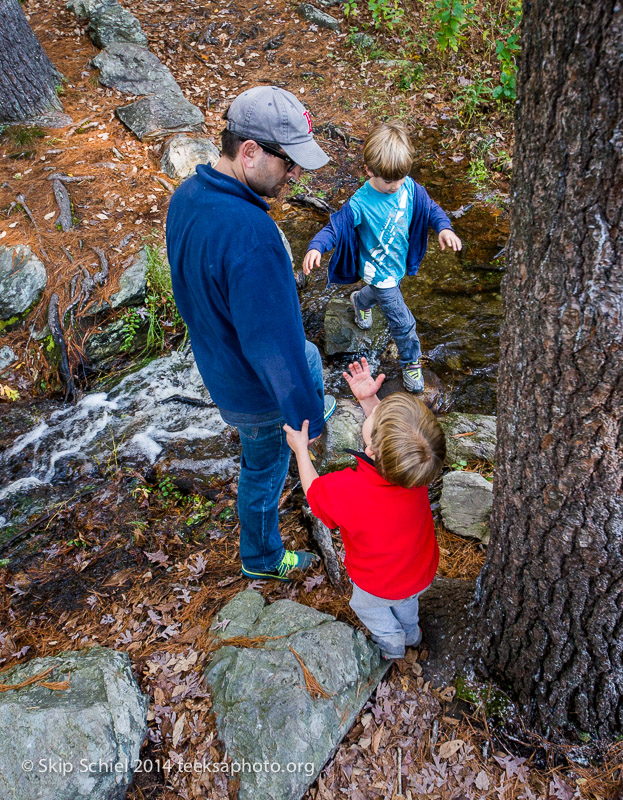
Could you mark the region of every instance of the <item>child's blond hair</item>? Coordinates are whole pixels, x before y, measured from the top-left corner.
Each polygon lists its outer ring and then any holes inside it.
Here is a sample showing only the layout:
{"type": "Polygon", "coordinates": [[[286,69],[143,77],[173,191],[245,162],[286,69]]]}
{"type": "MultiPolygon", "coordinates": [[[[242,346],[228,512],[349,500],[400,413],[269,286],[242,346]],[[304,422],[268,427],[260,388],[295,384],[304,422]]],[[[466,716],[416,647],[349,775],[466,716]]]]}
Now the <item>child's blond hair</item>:
{"type": "Polygon", "coordinates": [[[445,436],[439,422],[420,399],[404,393],[394,393],[383,399],[376,409],[371,434],[371,443],[375,456],[375,465],[380,474],[389,482],[408,488],[429,485],[442,470],[446,454],[445,436]]]}
{"type": "Polygon", "coordinates": [[[376,125],[365,138],[363,149],[363,158],[366,165],[374,175],[388,181],[400,180],[410,172],[413,160],[413,149],[407,128],[403,124],[396,122],[384,122],[376,125]]]}

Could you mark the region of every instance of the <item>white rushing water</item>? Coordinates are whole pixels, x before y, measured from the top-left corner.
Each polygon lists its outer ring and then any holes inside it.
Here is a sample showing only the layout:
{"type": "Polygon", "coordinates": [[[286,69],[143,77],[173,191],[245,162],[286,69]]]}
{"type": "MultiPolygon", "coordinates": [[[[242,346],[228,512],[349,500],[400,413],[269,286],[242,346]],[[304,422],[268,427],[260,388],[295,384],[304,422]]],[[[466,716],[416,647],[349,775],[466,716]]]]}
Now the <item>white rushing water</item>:
{"type": "MultiPolygon", "coordinates": [[[[216,474],[232,471],[234,460],[223,457],[223,431],[226,426],[215,407],[198,407],[174,401],[162,402],[176,394],[211,402],[191,355],[174,353],[153,361],[142,369],[126,377],[110,392],[94,392],[86,395],[74,406],[68,406],[54,411],[16,439],[12,446],[0,454],[0,501],[15,494],[24,494],[47,484],[52,484],[68,459],[99,464],[115,461],[153,465],[161,457],[168,456],[198,460],[206,471],[216,474]]],[[[0,513],[0,525],[7,520],[0,513]]]]}

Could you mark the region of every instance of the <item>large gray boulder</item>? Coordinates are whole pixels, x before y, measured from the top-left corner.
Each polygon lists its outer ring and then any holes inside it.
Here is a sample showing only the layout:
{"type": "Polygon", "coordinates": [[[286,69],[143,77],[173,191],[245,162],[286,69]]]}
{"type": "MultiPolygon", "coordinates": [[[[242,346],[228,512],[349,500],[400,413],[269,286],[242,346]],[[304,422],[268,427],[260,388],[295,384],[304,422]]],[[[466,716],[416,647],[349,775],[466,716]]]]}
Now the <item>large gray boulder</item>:
{"type": "Polygon", "coordinates": [[[148,40],[137,18],[126,9],[118,4],[114,4],[91,17],[88,27],[89,36],[96,46],[103,48],[114,42],[124,42],[147,45],[148,40]]]}
{"type": "Polygon", "coordinates": [[[448,530],[458,535],[478,539],[484,543],[489,543],[489,522],[491,511],[493,495],[492,484],[477,473],[462,471],[452,471],[443,476],[443,485],[440,504],[443,523],[448,530]]]}
{"type": "Polygon", "coordinates": [[[47,273],[43,264],[31,251],[27,246],[19,245],[13,247],[0,247],[0,332],[9,329],[19,322],[33,306],[39,301],[47,283],[47,273]]]}
{"type": "Polygon", "coordinates": [[[52,690],[35,683],[20,689],[0,693],[0,797],[15,800],[122,800],[126,795],[147,729],[148,698],[142,694],[133,675],[127,654],[100,647],[66,653],[33,660],[3,673],[3,684],[17,684],[52,667],[53,671],[42,679],[49,682],[69,681],[68,689],[52,690]]]}
{"type": "Polygon", "coordinates": [[[385,319],[382,313],[376,306],[373,310],[373,326],[368,330],[362,330],[355,324],[353,308],[348,298],[334,297],[328,302],[324,320],[325,336],[325,351],[329,356],[338,353],[355,353],[373,351],[382,351],[387,345],[389,338],[389,330],[385,319]]]}
{"type": "Polygon", "coordinates": [[[115,0],[69,0],[65,7],[74,12],[79,19],[89,19],[88,30],[90,37],[96,46],[105,47],[111,43],[117,41],[129,42],[143,45],[147,45],[147,38],[141,27],[137,18],[115,0]]]}
{"type": "Polygon", "coordinates": [[[438,418],[446,436],[447,456],[447,463],[451,465],[462,460],[468,461],[481,460],[494,462],[496,443],[496,416],[487,415],[449,413],[438,418]]]}
{"type": "Polygon", "coordinates": [[[194,174],[196,167],[200,164],[209,164],[213,166],[220,160],[220,152],[212,140],[205,137],[191,137],[184,134],[178,134],[167,143],[161,161],[161,168],[170,178],[184,180],[194,174]]]}
{"type": "Polygon", "coordinates": [[[116,109],[117,117],[142,141],[148,141],[180,132],[198,132],[202,130],[205,115],[197,107],[190,103],[179,90],[169,91],[145,97],[133,103],[116,109]]]}
{"type": "Polygon", "coordinates": [[[116,89],[124,93],[134,95],[147,95],[165,92],[181,92],[172,74],[167,67],[162,64],[158,58],[145,47],[135,44],[116,42],[111,44],[94,58],[92,63],[100,70],[99,79],[100,83],[107,87],[116,89]]]}
{"type": "Polygon", "coordinates": [[[116,109],[116,113],[123,123],[133,131],[138,138],[144,141],[181,132],[201,131],[204,120],[202,112],[187,100],[169,70],[146,47],[123,42],[113,42],[93,59],[93,63],[100,71],[99,80],[103,85],[128,94],[145,96],[134,102],[116,109]]]}
{"type": "Polygon", "coordinates": [[[259,647],[224,646],[217,651],[205,672],[211,690],[219,734],[234,762],[251,764],[251,771],[240,772],[239,800],[293,800],[301,797],[330,757],[387,669],[389,662],[381,663],[378,648],[361,633],[328,615],[289,600],[279,600],[267,607],[258,592],[247,590],[222,608],[215,624],[226,628],[217,632],[219,637],[226,640],[232,636],[271,637],[259,647]],[[307,671],[320,685],[323,694],[312,696],[306,685],[306,675],[295,653],[299,656],[307,671]]]}
{"type": "Polygon", "coordinates": [[[336,18],[308,3],[301,3],[297,9],[297,13],[304,19],[314,24],[337,32],[340,30],[340,23],[336,18]]]}

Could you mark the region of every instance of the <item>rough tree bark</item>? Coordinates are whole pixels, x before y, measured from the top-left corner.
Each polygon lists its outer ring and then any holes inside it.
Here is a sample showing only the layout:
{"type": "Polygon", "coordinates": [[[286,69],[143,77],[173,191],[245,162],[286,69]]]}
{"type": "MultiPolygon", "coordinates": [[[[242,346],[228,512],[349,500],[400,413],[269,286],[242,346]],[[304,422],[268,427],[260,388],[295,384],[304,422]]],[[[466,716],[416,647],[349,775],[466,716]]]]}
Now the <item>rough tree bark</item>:
{"type": "Polygon", "coordinates": [[[541,728],[554,738],[584,731],[608,740],[623,731],[623,596],[622,398],[623,196],[623,66],[623,10],[618,0],[525,0],[512,197],[512,221],[504,288],[505,320],[502,333],[498,393],[498,440],[491,537],[487,561],[478,583],[480,656],[488,672],[513,690],[530,724],[541,728]]]}
{"type": "Polygon", "coordinates": [[[0,123],[24,121],[49,110],[60,110],[61,106],[56,93],[56,87],[60,81],[61,77],[47,57],[24,15],[18,0],[0,0],[0,123]]]}

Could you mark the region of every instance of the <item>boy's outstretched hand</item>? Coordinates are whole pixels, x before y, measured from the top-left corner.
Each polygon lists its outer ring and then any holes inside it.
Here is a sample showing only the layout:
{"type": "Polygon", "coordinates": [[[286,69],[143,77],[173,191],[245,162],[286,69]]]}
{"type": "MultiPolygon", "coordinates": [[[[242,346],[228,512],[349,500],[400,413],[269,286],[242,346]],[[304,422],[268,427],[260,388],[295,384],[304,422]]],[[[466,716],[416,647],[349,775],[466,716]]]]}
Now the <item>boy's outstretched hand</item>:
{"type": "MultiPolygon", "coordinates": [[[[385,374],[381,374],[375,379],[372,377],[368,363],[365,357],[361,357],[361,363],[355,361],[349,365],[350,374],[343,371],[343,375],[347,381],[352,392],[356,398],[363,406],[365,401],[375,401],[374,405],[379,402],[376,395],[382,384],[385,378],[385,374]]],[[[368,414],[367,410],[364,406],[364,411],[368,414]]]]}
{"type": "Polygon", "coordinates": [[[306,254],[303,261],[303,271],[306,276],[311,272],[314,267],[320,267],[321,259],[321,252],[315,249],[310,249],[306,254]]]}
{"type": "Polygon", "coordinates": [[[444,229],[437,235],[442,252],[445,248],[447,246],[455,251],[460,251],[462,248],[462,243],[459,237],[450,229],[444,229]]]}

